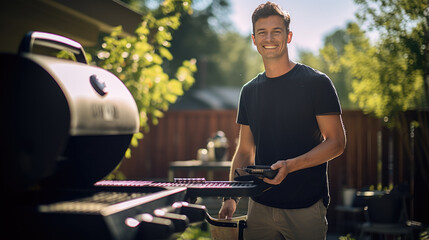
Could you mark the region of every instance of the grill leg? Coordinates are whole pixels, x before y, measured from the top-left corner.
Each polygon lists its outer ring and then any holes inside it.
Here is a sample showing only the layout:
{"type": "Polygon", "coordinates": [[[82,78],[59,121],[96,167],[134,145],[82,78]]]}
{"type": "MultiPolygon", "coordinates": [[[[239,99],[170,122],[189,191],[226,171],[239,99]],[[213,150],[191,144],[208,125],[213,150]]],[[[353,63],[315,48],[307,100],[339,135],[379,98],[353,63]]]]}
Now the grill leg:
{"type": "Polygon", "coordinates": [[[247,224],[245,220],[240,220],[239,223],[238,236],[238,240],[243,240],[244,238],[243,234],[244,228],[248,227],[247,226],[247,224]]]}

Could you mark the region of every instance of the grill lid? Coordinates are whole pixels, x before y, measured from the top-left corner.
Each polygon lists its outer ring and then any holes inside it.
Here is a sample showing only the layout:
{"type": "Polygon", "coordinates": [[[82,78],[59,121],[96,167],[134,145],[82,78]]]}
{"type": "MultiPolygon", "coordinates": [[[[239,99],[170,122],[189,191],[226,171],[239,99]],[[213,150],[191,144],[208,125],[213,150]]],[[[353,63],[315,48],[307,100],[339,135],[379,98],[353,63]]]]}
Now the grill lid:
{"type": "Polygon", "coordinates": [[[87,65],[82,63],[78,63],[35,54],[24,54],[23,57],[42,67],[56,82],[61,89],[67,101],[70,112],[70,135],[93,135],[132,134],[138,131],[139,123],[137,107],[131,94],[121,81],[111,73],[100,68],[87,65]]]}
{"type": "Polygon", "coordinates": [[[121,160],[129,144],[133,133],[139,130],[138,109],[132,96],[122,81],[109,72],[97,67],[87,65],[84,51],[80,44],[71,40],[57,35],[30,31],[23,40],[18,54],[0,54],[0,78],[3,85],[1,107],[7,116],[6,123],[0,125],[8,140],[2,147],[3,152],[11,153],[10,158],[1,158],[1,187],[11,190],[26,189],[37,184],[76,187],[92,185],[113,170],[121,160]],[[77,62],[31,53],[35,45],[62,50],[68,50],[75,54],[77,62]]]}

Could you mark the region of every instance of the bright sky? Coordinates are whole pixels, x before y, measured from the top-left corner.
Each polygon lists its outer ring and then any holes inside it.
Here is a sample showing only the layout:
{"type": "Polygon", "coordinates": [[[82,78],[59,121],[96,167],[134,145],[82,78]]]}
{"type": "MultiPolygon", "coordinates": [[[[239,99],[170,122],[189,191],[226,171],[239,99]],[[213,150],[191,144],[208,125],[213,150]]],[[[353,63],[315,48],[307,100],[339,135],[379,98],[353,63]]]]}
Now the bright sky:
{"type": "MultiPolygon", "coordinates": [[[[354,15],[358,8],[352,0],[276,0],[272,0],[280,5],[282,9],[290,13],[291,17],[291,23],[290,27],[293,34],[292,42],[289,46],[290,59],[297,60],[297,49],[303,49],[310,50],[315,52],[322,47],[324,36],[329,34],[339,28],[344,28],[347,22],[356,20],[354,15]]],[[[255,8],[260,4],[266,2],[266,0],[231,0],[231,14],[230,18],[235,25],[238,31],[244,35],[250,34],[252,30],[251,16],[255,8]]]]}

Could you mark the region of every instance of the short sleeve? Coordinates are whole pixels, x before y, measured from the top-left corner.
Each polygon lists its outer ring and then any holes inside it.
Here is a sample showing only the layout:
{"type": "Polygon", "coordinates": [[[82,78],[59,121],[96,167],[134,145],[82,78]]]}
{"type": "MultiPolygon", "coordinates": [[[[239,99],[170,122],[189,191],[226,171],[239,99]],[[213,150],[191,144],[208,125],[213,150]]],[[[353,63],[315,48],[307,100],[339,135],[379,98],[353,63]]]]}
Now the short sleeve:
{"type": "Polygon", "coordinates": [[[329,77],[322,73],[315,82],[313,90],[313,97],[314,115],[341,114],[342,111],[337,92],[333,83],[329,77]]]}
{"type": "Polygon", "coordinates": [[[238,124],[249,125],[249,122],[245,104],[245,86],[243,86],[241,90],[240,95],[238,106],[237,121],[238,124]]]}

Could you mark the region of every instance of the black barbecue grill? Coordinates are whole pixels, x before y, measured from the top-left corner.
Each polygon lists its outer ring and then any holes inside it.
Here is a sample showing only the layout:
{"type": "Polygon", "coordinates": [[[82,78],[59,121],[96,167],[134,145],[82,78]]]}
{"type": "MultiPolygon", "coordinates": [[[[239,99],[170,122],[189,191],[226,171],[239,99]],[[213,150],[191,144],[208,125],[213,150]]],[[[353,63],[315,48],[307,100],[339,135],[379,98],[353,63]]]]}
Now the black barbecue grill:
{"type": "Polygon", "coordinates": [[[29,237],[48,239],[167,239],[176,233],[184,231],[189,224],[207,219],[216,224],[207,214],[206,207],[185,202],[199,196],[248,196],[260,193],[260,189],[252,182],[178,182],[166,183],[150,181],[105,181],[101,180],[121,161],[133,134],[139,130],[138,110],[131,94],[120,80],[110,73],[97,67],[87,65],[84,51],[79,43],[57,35],[39,32],[31,32],[23,38],[18,54],[0,54],[0,74],[2,85],[2,109],[5,122],[0,125],[7,140],[1,151],[6,156],[1,159],[1,185],[3,197],[1,201],[3,208],[1,231],[5,236],[10,234],[17,239],[29,237]],[[77,62],[34,53],[34,47],[68,51],[74,54],[77,62]]]}

